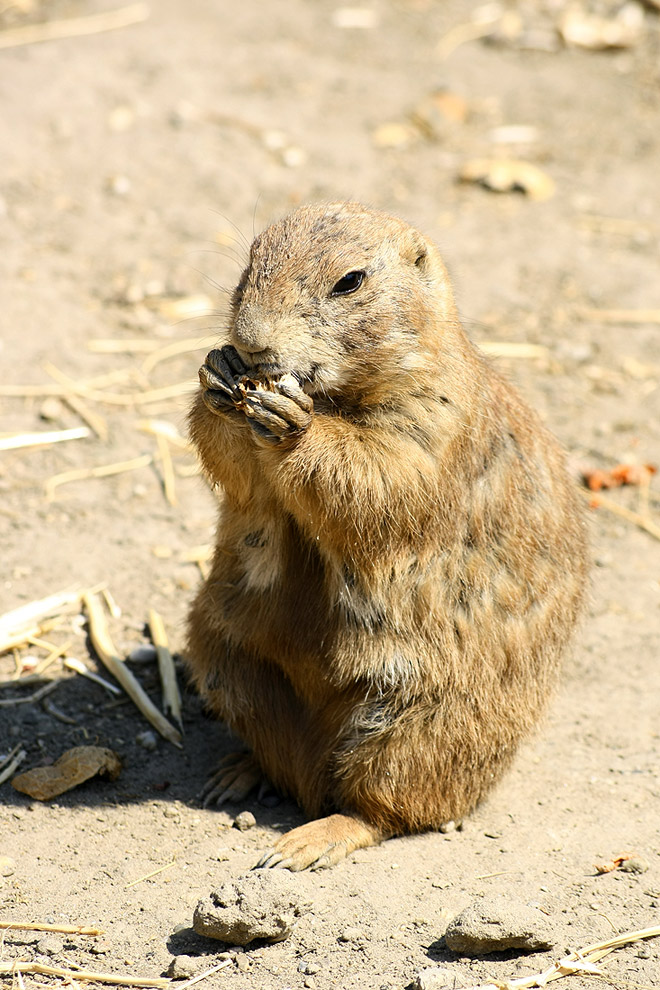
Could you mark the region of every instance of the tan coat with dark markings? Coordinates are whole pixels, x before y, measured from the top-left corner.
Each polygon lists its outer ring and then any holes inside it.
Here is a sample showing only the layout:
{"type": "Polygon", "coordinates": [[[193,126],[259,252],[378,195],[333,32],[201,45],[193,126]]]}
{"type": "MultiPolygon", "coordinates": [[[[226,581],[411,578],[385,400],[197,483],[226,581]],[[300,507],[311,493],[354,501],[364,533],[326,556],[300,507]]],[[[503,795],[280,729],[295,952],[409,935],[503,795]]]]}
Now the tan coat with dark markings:
{"type": "Polygon", "coordinates": [[[448,276],[435,247],[404,222],[353,203],[302,208],[258,237],[233,300],[229,345],[210,354],[199,375],[202,385],[191,412],[191,434],[208,476],[224,490],[212,569],[190,612],[188,658],[196,683],[214,711],[250,746],[253,756],[221,771],[213,796],[237,799],[263,775],[301,804],[313,821],[283,836],[261,862],[296,869],[335,862],[352,849],[397,834],[436,828],[469,812],[498,778],[545,705],[583,596],[586,551],[580,511],[559,447],[540,421],[467,339],[457,317],[448,276]]]}

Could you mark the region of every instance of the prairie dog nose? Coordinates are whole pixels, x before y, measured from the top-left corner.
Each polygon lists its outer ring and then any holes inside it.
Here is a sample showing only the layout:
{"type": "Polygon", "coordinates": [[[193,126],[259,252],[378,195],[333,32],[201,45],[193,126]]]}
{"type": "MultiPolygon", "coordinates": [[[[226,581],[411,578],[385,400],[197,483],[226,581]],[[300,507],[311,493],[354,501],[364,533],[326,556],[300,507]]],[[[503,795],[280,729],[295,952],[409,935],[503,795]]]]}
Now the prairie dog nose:
{"type": "Polygon", "coordinates": [[[232,343],[240,350],[253,354],[267,349],[269,342],[272,338],[272,327],[260,307],[246,303],[242,307],[237,316],[232,329],[232,343]]]}

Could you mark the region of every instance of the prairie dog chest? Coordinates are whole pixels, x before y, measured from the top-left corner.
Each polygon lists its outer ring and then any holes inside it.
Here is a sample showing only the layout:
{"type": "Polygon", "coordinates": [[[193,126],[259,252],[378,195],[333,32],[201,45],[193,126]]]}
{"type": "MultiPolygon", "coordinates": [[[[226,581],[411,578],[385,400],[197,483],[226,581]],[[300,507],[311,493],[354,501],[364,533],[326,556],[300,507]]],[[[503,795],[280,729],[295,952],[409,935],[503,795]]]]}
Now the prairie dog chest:
{"type": "Polygon", "coordinates": [[[264,592],[274,589],[284,580],[283,556],[284,536],[282,523],[273,518],[256,518],[241,519],[241,526],[231,527],[235,531],[226,535],[230,538],[225,541],[228,552],[230,547],[236,568],[241,572],[245,589],[249,591],[264,592]]]}

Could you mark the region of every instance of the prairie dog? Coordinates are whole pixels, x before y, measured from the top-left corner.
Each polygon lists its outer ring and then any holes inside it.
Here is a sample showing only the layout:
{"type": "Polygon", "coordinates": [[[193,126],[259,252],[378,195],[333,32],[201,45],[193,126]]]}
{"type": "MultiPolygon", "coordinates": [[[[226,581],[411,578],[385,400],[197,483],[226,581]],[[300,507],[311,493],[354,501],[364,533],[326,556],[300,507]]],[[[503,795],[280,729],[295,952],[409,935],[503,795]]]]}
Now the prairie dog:
{"type": "Polygon", "coordinates": [[[232,300],[227,345],[210,352],[200,372],[201,385],[190,414],[190,431],[207,475],[223,492],[212,568],[189,612],[187,657],[196,685],[214,712],[246,742],[252,754],[233,761],[218,773],[210,797],[239,800],[263,777],[299,803],[311,821],[283,835],[258,864],[299,869],[331,865],[353,850],[392,836],[432,829],[467,815],[503,772],[521,740],[537,722],[558,674],[560,658],[579,612],[585,583],[586,556],[583,520],[561,450],[539,419],[467,339],[457,315],[448,274],[435,245],[403,221],[352,202],[303,207],[258,235],[232,300]]]}

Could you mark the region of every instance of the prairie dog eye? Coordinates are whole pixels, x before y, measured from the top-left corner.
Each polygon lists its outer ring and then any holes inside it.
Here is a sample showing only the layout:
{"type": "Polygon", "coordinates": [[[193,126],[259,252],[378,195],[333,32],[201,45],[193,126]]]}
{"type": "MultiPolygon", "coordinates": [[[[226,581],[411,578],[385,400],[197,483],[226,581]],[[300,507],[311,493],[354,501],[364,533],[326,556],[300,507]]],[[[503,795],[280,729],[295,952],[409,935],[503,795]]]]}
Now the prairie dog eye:
{"type": "Polygon", "coordinates": [[[359,289],[362,284],[365,277],[365,272],[361,271],[352,271],[343,276],[334,286],[331,292],[331,296],[347,295],[352,293],[359,289]]]}

